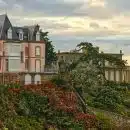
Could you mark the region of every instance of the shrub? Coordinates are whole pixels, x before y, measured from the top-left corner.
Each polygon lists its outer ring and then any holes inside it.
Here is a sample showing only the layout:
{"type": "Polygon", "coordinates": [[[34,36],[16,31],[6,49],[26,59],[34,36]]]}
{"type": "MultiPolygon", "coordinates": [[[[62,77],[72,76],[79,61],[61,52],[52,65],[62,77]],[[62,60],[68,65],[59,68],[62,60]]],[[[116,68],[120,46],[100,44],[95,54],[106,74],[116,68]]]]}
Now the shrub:
{"type": "Polygon", "coordinates": [[[6,127],[10,129],[21,130],[37,130],[35,129],[39,130],[42,130],[43,128],[43,120],[35,118],[36,117],[29,117],[21,116],[18,116],[14,117],[11,121],[7,121],[5,124],[6,127]]]}
{"type": "Polygon", "coordinates": [[[57,85],[57,86],[61,86],[66,84],[66,81],[58,76],[54,77],[51,79],[51,82],[57,85]]]}
{"type": "Polygon", "coordinates": [[[124,105],[129,108],[130,108],[130,99],[124,101],[124,105]]]}
{"type": "Polygon", "coordinates": [[[114,111],[118,113],[123,115],[127,115],[126,109],[125,109],[124,105],[117,104],[115,110],[114,111]]]}
{"type": "Polygon", "coordinates": [[[24,92],[21,92],[19,96],[20,96],[20,100],[19,105],[17,110],[19,110],[16,112],[20,113],[30,116],[38,116],[36,117],[44,116],[44,115],[48,109],[48,98],[45,96],[41,96],[37,94],[31,92],[27,92],[23,91],[24,92]]]}
{"type": "Polygon", "coordinates": [[[114,128],[116,126],[116,122],[115,124],[114,119],[113,121],[111,117],[110,119],[110,117],[105,115],[102,113],[98,112],[96,115],[98,122],[98,128],[103,130],[103,129],[107,130],[108,128],[108,130],[114,128]]]}
{"type": "Polygon", "coordinates": [[[103,87],[105,88],[101,88],[98,92],[93,101],[93,103],[95,106],[96,107],[101,107],[104,108],[102,107],[114,110],[118,104],[122,104],[123,100],[122,96],[116,91],[109,87],[103,87]]]}

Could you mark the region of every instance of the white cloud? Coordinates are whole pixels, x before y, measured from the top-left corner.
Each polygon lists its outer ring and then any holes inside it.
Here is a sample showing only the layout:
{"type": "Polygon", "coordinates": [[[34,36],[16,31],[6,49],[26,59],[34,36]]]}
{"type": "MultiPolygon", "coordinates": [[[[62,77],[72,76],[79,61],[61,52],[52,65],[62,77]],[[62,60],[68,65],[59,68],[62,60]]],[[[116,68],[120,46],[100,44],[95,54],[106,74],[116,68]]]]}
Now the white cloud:
{"type": "Polygon", "coordinates": [[[105,7],[106,3],[105,0],[88,0],[88,3],[90,7],[105,7]]]}

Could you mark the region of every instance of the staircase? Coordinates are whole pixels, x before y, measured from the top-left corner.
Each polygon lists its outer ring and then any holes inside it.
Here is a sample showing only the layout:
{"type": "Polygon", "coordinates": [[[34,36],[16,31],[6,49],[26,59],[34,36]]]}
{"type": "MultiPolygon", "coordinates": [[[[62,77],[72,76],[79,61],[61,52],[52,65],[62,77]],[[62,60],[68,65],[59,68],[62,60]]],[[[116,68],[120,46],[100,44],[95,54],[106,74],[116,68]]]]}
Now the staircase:
{"type": "Polygon", "coordinates": [[[94,115],[94,111],[93,113],[87,106],[86,100],[85,99],[76,88],[73,84],[72,87],[73,85],[73,89],[77,96],[82,106],[84,114],[85,113],[89,113],[94,115]]]}

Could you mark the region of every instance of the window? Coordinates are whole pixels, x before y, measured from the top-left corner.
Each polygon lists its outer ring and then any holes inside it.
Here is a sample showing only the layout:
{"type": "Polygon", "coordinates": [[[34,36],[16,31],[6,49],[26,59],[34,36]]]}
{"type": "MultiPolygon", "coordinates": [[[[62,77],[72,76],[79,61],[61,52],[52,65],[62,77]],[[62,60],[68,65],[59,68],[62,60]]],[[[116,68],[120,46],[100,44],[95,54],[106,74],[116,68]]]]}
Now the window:
{"type": "Polygon", "coordinates": [[[40,56],[41,50],[41,49],[38,45],[35,49],[35,54],[36,56],[40,56]]]}
{"type": "Polygon", "coordinates": [[[10,59],[9,62],[9,71],[20,71],[21,67],[21,64],[20,59],[10,59]]]}
{"type": "Polygon", "coordinates": [[[28,70],[29,68],[29,60],[27,59],[25,59],[25,69],[28,70]]]}
{"type": "Polygon", "coordinates": [[[25,56],[29,56],[29,47],[25,47],[25,56]]]}
{"type": "Polygon", "coordinates": [[[13,29],[9,28],[7,33],[7,37],[8,39],[12,39],[12,30],[13,29]]]}
{"type": "Polygon", "coordinates": [[[20,30],[19,35],[19,40],[23,40],[23,32],[24,31],[20,30]]]}
{"type": "Polygon", "coordinates": [[[39,30],[36,34],[36,41],[40,41],[40,33],[39,30]]]}
{"type": "Polygon", "coordinates": [[[9,63],[8,59],[6,59],[6,69],[5,67],[6,71],[8,71],[8,67],[9,63]]]}
{"type": "Polygon", "coordinates": [[[41,61],[39,60],[35,60],[35,72],[40,72],[41,70],[41,61]]]}

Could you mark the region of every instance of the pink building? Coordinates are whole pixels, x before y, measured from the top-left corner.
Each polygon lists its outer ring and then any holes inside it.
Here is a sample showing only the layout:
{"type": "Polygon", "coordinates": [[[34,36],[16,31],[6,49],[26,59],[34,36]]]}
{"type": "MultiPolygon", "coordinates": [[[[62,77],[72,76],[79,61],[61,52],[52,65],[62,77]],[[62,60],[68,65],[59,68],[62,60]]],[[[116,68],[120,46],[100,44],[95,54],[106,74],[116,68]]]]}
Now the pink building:
{"type": "Polygon", "coordinates": [[[44,41],[41,40],[41,33],[39,25],[29,26],[20,27],[16,27],[12,26],[12,25],[7,16],[8,15],[0,15],[0,73],[7,72],[43,72],[43,70],[45,63],[45,45],[44,41]]]}

